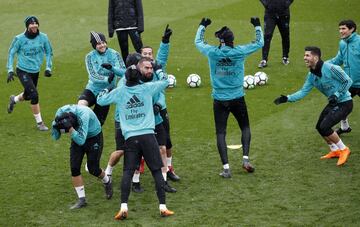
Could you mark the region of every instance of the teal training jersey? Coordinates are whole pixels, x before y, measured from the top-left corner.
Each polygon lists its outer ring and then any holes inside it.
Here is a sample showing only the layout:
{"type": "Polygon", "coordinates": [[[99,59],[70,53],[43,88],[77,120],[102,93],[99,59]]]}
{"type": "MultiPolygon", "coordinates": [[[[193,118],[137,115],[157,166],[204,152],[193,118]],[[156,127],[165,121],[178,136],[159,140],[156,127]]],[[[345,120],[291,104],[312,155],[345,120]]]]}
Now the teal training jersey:
{"type": "MultiPolygon", "coordinates": [[[[100,91],[104,89],[110,85],[108,82],[108,78],[111,73],[115,73],[116,76],[121,77],[125,74],[126,69],[123,60],[118,52],[108,47],[105,53],[100,54],[97,50],[90,51],[85,58],[86,67],[89,78],[87,86],[86,84],[86,89],[91,90],[96,97],[100,91]],[[104,63],[109,63],[113,66],[112,70],[107,70],[100,65],[104,63]]],[[[116,83],[116,78],[111,82],[114,87],[116,83]]]]}
{"type": "Polygon", "coordinates": [[[313,87],[315,87],[323,94],[328,97],[335,94],[338,98],[338,102],[344,102],[352,99],[349,91],[347,90],[351,87],[352,82],[351,78],[338,66],[325,62],[321,69],[322,76],[319,77],[310,72],[308,74],[304,84],[302,88],[298,91],[292,94],[287,96],[289,102],[294,102],[299,100],[306,96],[310,92],[313,87]]]}
{"type": "MultiPolygon", "coordinates": [[[[118,111],[121,129],[125,139],[134,136],[154,133],[155,124],[155,120],[153,110],[153,96],[157,93],[166,88],[168,84],[168,80],[164,80],[160,81],[154,82],[149,82],[130,87],[126,86],[118,87],[108,94],[114,93],[110,96],[115,96],[116,94],[115,102],[119,111],[118,111]]],[[[102,96],[102,94],[99,94],[99,100],[102,96]]],[[[110,99],[112,98],[108,97],[110,99]]]]}
{"type": "Polygon", "coordinates": [[[223,101],[230,100],[244,96],[243,84],[244,74],[244,64],[246,57],[258,50],[264,45],[264,40],[262,31],[260,26],[255,27],[255,35],[256,37],[255,42],[245,45],[238,45],[234,47],[225,46],[213,46],[206,43],[204,38],[206,28],[202,25],[200,25],[197,31],[195,39],[195,45],[200,52],[207,57],[210,69],[210,76],[212,88],[212,97],[217,100],[223,101]]]}
{"type": "Polygon", "coordinates": [[[348,37],[339,41],[339,49],[337,55],[332,59],[328,61],[331,63],[337,65],[343,65],[344,71],[349,75],[353,82],[352,86],[350,87],[360,88],[360,36],[356,33],[354,33],[348,37]]]}
{"type": "MultiPolygon", "coordinates": [[[[77,129],[71,133],[71,139],[77,144],[81,146],[85,143],[86,139],[93,137],[97,135],[101,132],[101,125],[97,117],[90,107],[79,105],[65,105],[57,110],[55,117],[59,116],[66,112],[70,112],[76,115],[79,125],[77,129]]],[[[61,135],[58,130],[57,130],[52,127],[52,135],[53,139],[58,140],[61,135]]],[[[55,126],[55,121],[53,121],[51,126],[55,126]]]]}
{"type": "Polygon", "coordinates": [[[26,72],[31,73],[35,73],[39,72],[45,56],[46,60],[46,69],[51,71],[52,67],[52,48],[49,39],[45,33],[40,32],[34,39],[30,39],[26,37],[24,33],[16,36],[13,40],[10,46],[8,54],[7,69],[8,72],[13,72],[13,66],[14,62],[15,54],[17,55],[17,60],[16,67],[26,72]]]}

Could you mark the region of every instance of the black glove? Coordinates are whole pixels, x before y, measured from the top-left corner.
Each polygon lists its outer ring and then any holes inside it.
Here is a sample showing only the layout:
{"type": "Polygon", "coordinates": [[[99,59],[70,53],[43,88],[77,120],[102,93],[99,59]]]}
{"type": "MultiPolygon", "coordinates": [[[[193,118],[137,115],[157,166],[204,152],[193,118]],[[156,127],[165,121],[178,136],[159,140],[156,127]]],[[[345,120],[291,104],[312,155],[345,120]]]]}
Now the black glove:
{"type": "Polygon", "coordinates": [[[112,32],[109,32],[109,38],[112,38],[114,34],[114,31],[110,31],[112,32]]]}
{"type": "Polygon", "coordinates": [[[286,103],[288,101],[288,97],[283,95],[281,95],[281,96],[277,98],[274,100],[274,104],[278,105],[284,103],[286,103]]]}
{"type": "Polygon", "coordinates": [[[162,66],[155,61],[152,62],[153,71],[155,72],[160,69],[162,69],[162,66]]]}
{"type": "Polygon", "coordinates": [[[115,74],[111,72],[109,76],[108,77],[108,83],[111,84],[114,79],[115,75],[115,74]]]}
{"type": "Polygon", "coordinates": [[[105,63],[101,64],[102,67],[108,70],[111,70],[112,69],[112,65],[109,63],[105,63]]]}
{"type": "Polygon", "coordinates": [[[200,25],[204,25],[202,26],[206,27],[211,24],[211,20],[208,18],[202,18],[201,23],[200,21],[200,25]]]}
{"type": "Polygon", "coordinates": [[[170,37],[172,35],[172,31],[169,27],[169,25],[168,23],[165,29],[164,34],[162,38],[162,42],[165,43],[169,43],[170,37]]]}
{"type": "Polygon", "coordinates": [[[162,107],[160,104],[157,103],[153,105],[153,110],[155,115],[156,115],[161,111],[162,107]]]}
{"type": "Polygon", "coordinates": [[[257,17],[251,17],[251,22],[250,20],[251,24],[253,24],[254,27],[262,25],[260,23],[260,19],[257,17]]]}
{"type": "Polygon", "coordinates": [[[15,76],[14,72],[9,72],[8,75],[7,79],[7,83],[12,82],[10,81],[14,81],[14,76],[15,76]]]}
{"type": "Polygon", "coordinates": [[[46,77],[51,77],[52,75],[51,71],[49,70],[45,70],[44,75],[46,77]]]}
{"type": "Polygon", "coordinates": [[[333,107],[337,105],[338,97],[336,95],[332,95],[328,97],[328,101],[330,106],[334,106],[333,107]]]}
{"type": "Polygon", "coordinates": [[[76,128],[77,122],[76,117],[74,114],[70,113],[63,113],[63,114],[55,118],[55,123],[54,128],[58,129],[61,132],[69,132],[70,128],[72,127],[76,128]]]}

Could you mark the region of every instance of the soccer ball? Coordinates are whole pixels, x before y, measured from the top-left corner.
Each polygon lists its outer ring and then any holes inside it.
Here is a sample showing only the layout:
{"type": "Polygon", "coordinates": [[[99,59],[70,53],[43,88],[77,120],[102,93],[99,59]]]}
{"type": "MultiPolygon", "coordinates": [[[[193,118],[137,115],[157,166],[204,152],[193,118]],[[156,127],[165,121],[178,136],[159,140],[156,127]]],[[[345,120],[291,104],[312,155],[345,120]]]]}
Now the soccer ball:
{"type": "Polygon", "coordinates": [[[174,75],[169,74],[168,77],[169,84],[168,87],[170,88],[174,88],[176,85],[176,79],[174,75]]]}
{"type": "Polygon", "coordinates": [[[255,72],[254,78],[255,76],[256,85],[258,85],[262,86],[266,84],[267,84],[268,80],[268,77],[266,73],[264,72],[257,72],[256,74],[255,72]]]}
{"type": "Polygon", "coordinates": [[[247,75],[244,77],[243,86],[246,89],[252,89],[254,88],[256,84],[255,85],[255,80],[254,76],[250,75],[247,75]]]}
{"type": "Polygon", "coordinates": [[[199,75],[195,74],[190,74],[187,78],[187,84],[188,84],[190,88],[194,88],[199,87],[201,83],[201,79],[199,75]]]}

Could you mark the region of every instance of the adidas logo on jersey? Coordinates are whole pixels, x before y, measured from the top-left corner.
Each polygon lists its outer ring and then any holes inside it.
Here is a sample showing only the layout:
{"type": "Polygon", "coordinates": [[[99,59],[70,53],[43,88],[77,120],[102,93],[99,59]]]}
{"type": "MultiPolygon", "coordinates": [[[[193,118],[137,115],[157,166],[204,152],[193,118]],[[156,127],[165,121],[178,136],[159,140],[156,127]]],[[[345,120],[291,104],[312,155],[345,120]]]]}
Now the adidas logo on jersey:
{"type": "Polygon", "coordinates": [[[144,102],[141,102],[136,95],[133,95],[129,100],[127,103],[126,109],[128,109],[140,107],[144,106],[144,102]]]}
{"type": "Polygon", "coordinates": [[[219,66],[234,66],[234,64],[231,60],[231,59],[227,57],[228,58],[223,58],[218,61],[216,65],[219,66]]]}

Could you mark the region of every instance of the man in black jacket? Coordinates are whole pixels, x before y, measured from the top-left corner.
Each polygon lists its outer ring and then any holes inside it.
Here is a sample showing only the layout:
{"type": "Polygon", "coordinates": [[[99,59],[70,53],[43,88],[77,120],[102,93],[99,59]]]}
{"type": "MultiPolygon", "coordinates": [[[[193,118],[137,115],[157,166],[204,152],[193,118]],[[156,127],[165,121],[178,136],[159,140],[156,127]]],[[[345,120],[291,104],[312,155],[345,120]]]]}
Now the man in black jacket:
{"type": "Polygon", "coordinates": [[[142,2],[141,0],[109,0],[108,17],[108,25],[109,37],[112,38],[115,30],[116,31],[120,48],[121,50],[122,58],[126,59],[129,53],[128,36],[130,36],[132,42],[135,50],[139,52],[143,45],[140,34],[144,31],[144,22],[142,2]]]}
{"type": "Polygon", "coordinates": [[[269,50],[270,50],[270,45],[274,30],[277,25],[281,35],[282,41],[282,49],[283,51],[282,62],[285,66],[289,64],[289,53],[290,47],[289,30],[290,16],[290,12],[289,8],[294,0],[259,0],[263,5],[265,9],[264,24],[264,45],[262,51],[262,59],[257,67],[262,68],[267,66],[269,50]]]}

